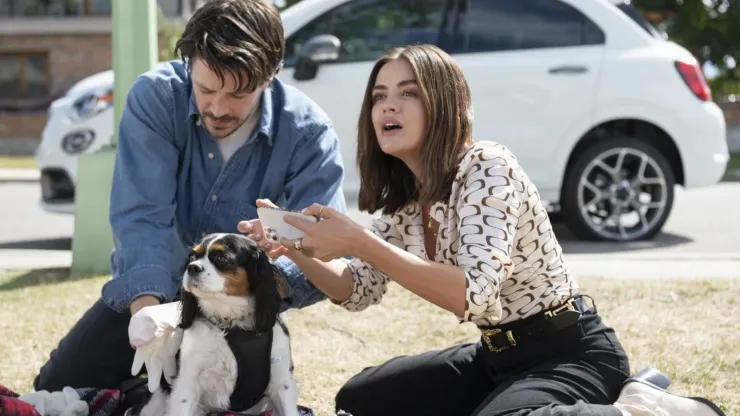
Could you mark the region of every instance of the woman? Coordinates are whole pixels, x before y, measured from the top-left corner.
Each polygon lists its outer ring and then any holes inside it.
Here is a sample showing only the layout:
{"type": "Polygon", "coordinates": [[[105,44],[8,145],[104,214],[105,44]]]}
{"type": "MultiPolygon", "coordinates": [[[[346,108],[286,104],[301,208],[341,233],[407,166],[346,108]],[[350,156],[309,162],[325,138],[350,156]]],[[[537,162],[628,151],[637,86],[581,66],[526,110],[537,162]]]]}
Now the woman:
{"type": "MultiPolygon", "coordinates": [[[[581,296],[575,279],[571,276],[537,190],[510,151],[499,143],[472,141],[472,113],[470,91],[461,70],[447,54],[431,45],[396,48],[379,60],[371,72],[360,114],[358,156],[362,181],[359,198],[359,209],[384,214],[373,223],[372,233],[328,207],[312,206],[304,211],[321,219],[318,223],[284,219],[307,233],[303,238],[274,247],[263,237],[258,223],[242,222],[239,227],[275,256],[286,255],[300,267],[308,279],[336,303],[353,312],[380,302],[390,279],[415,294],[456,315],[463,322],[474,322],[482,331],[481,341],[409,357],[397,357],[382,365],[366,369],[348,381],[336,395],[336,407],[355,416],[398,415],[444,415],[555,414],[586,415],[663,414],[634,412],[656,406],[659,400],[696,410],[701,402],[674,396],[641,383],[629,383],[631,390],[614,406],[629,372],[629,361],[613,330],[603,323],[594,308],[581,296]]],[[[270,201],[258,201],[258,205],[270,205],[270,201]]]]}

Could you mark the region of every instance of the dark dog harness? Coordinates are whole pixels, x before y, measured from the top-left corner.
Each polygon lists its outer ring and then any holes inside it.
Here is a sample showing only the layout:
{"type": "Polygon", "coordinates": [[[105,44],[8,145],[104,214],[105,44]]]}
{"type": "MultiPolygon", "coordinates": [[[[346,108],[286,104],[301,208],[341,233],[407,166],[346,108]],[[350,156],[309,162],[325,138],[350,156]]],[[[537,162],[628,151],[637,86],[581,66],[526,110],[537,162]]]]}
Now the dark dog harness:
{"type": "MultiPolygon", "coordinates": [[[[226,332],[225,339],[236,361],[237,375],[234,388],[230,397],[229,409],[222,409],[238,413],[247,410],[259,402],[263,397],[269,383],[271,374],[271,350],[273,338],[272,330],[265,333],[259,333],[253,330],[247,330],[239,328],[221,328],[226,332]]],[[[160,382],[161,388],[169,394],[173,388],[163,376],[160,382]]],[[[176,355],[178,364],[180,357],[180,350],[176,355]]],[[[140,407],[131,414],[138,415],[140,407]]]]}
{"type": "Polygon", "coordinates": [[[272,329],[265,333],[258,333],[253,330],[235,329],[228,329],[225,338],[236,360],[237,368],[237,376],[234,389],[230,397],[230,410],[236,412],[244,411],[255,405],[263,396],[270,380],[271,352],[273,337],[272,329]]]}

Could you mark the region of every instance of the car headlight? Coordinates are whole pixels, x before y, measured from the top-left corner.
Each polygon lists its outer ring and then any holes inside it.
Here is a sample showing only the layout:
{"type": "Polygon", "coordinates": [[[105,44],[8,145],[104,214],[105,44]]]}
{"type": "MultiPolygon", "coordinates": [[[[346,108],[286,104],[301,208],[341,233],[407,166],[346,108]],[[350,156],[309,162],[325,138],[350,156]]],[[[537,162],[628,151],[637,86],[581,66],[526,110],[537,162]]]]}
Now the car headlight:
{"type": "Polygon", "coordinates": [[[105,90],[103,91],[94,91],[83,95],[74,101],[70,109],[71,110],[69,115],[71,120],[77,121],[91,117],[109,108],[113,105],[113,90],[105,90]]]}

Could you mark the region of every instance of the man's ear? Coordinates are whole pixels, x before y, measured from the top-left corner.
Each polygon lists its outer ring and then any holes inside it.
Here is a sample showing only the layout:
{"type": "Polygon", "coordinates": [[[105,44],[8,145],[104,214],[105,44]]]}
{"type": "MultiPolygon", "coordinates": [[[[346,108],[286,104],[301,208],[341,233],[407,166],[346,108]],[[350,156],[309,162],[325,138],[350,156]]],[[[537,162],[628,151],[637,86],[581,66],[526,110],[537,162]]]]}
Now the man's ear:
{"type": "Polygon", "coordinates": [[[187,330],[198,316],[202,316],[202,312],[200,309],[198,302],[197,297],[187,290],[181,289],[181,317],[179,327],[187,330]]]}
{"type": "Polygon", "coordinates": [[[264,253],[259,253],[253,260],[250,265],[248,272],[249,279],[254,288],[255,312],[255,328],[257,332],[266,332],[271,331],[276,322],[282,303],[281,295],[278,290],[278,283],[274,277],[277,271],[275,267],[264,253]]]}

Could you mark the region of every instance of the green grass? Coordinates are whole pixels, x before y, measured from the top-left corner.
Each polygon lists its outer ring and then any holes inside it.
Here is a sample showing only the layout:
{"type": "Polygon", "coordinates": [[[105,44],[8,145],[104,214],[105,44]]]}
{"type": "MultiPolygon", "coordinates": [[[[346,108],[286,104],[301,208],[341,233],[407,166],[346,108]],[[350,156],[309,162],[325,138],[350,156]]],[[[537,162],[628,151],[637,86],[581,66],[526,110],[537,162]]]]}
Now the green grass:
{"type": "MultiPolygon", "coordinates": [[[[615,328],[630,357],[633,372],[645,366],[655,366],[670,375],[674,381],[670,391],[680,394],[708,397],[726,409],[740,409],[740,320],[740,280],[632,280],[628,281],[591,279],[579,280],[585,291],[596,299],[597,306],[606,323],[615,328]]],[[[286,313],[291,332],[301,404],[312,407],[317,414],[331,414],[334,394],[348,378],[366,366],[379,364],[397,355],[418,353],[476,339],[479,334],[472,324],[459,325],[453,316],[412,295],[393,283],[384,302],[361,313],[349,313],[327,301],[303,310],[292,310],[286,313]]],[[[0,272],[0,348],[0,382],[20,393],[30,391],[34,376],[56,343],[90,305],[97,299],[106,276],[67,282],[67,269],[26,272],[0,272]]]]}
{"type": "Polygon", "coordinates": [[[36,166],[34,158],[30,156],[0,156],[0,169],[9,169],[32,168],[36,168],[36,166]]]}
{"type": "Polygon", "coordinates": [[[740,181],[740,153],[735,153],[730,155],[730,159],[727,166],[725,174],[722,180],[729,182],[736,182],[740,181]]]}
{"type": "Polygon", "coordinates": [[[734,153],[730,155],[730,158],[727,169],[740,169],[740,153],[734,153]]]}

